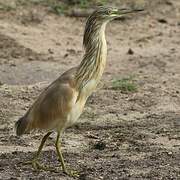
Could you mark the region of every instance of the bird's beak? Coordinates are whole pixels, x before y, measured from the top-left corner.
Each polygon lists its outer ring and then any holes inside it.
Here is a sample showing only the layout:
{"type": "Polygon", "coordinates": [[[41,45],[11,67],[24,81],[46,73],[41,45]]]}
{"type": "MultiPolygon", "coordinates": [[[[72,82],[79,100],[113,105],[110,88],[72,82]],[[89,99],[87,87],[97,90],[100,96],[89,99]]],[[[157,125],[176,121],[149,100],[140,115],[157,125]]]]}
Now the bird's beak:
{"type": "Polygon", "coordinates": [[[118,12],[119,16],[126,14],[135,13],[140,11],[144,11],[144,9],[142,8],[129,9],[127,8],[121,8],[117,10],[119,11],[118,12]]]}

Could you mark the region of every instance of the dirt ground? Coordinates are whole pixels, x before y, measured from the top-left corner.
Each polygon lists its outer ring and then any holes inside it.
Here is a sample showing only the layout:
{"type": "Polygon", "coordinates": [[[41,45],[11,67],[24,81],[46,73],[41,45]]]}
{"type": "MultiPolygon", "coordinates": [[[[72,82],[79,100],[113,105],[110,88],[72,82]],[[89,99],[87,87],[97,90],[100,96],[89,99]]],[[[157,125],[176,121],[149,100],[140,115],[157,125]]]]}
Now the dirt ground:
{"type": "MultiPolygon", "coordinates": [[[[79,171],[80,177],[76,179],[89,180],[149,179],[180,179],[180,4],[179,0],[159,2],[154,8],[149,8],[147,12],[132,16],[123,21],[113,21],[107,28],[106,34],[108,43],[108,60],[101,86],[88,100],[83,114],[80,119],[78,124],[66,131],[63,137],[62,148],[66,163],[70,168],[79,171]],[[111,89],[111,80],[132,76],[138,88],[136,92],[123,93],[119,90],[111,89]],[[127,53],[130,48],[133,53],[127,53]]],[[[41,171],[36,171],[29,165],[25,165],[21,163],[31,159],[37,149],[44,132],[36,132],[20,137],[15,136],[14,123],[21,117],[43,89],[45,87],[67,69],[80,63],[83,53],[82,40],[85,18],[78,18],[59,16],[48,13],[42,8],[37,7],[36,9],[24,9],[20,11],[0,12],[0,179],[54,179],[69,180],[74,178],[66,176],[62,172],[56,173],[41,171]],[[28,18],[31,13],[35,18],[28,18]]],[[[48,140],[41,157],[41,162],[52,167],[60,167],[56,155],[54,146],[55,132],[48,140]]]]}

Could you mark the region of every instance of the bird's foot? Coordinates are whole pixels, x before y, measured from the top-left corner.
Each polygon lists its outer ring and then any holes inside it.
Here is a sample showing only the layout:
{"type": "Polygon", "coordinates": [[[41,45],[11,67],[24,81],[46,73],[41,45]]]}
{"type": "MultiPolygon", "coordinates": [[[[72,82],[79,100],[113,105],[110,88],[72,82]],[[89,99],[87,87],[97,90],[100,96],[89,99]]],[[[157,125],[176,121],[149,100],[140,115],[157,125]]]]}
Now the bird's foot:
{"type": "Polygon", "coordinates": [[[80,176],[78,172],[77,171],[64,169],[63,172],[68,175],[72,177],[79,177],[80,176]]]}
{"type": "MultiPolygon", "coordinates": [[[[25,165],[31,164],[34,169],[37,170],[41,170],[48,171],[57,173],[61,172],[57,170],[58,169],[48,167],[46,166],[41,165],[38,161],[37,159],[33,159],[33,160],[25,162],[22,163],[25,165]]],[[[78,177],[80,176],[78,172],[73,170],[68,170],[67,168],[63,168],[63,172],[67,175],[73,177],[78,177]]]]}
{"type": "Polygon", "coordinates": [[[56,169],[50,168],[46,166],[41,165],[36,159],[34,159],[32,160],[24,163],[22,164],[27,164],[25,165],[30,164],[31,164],[35,170],[41,170],[55,172],[57,173],[58,171],[56,169]]]}

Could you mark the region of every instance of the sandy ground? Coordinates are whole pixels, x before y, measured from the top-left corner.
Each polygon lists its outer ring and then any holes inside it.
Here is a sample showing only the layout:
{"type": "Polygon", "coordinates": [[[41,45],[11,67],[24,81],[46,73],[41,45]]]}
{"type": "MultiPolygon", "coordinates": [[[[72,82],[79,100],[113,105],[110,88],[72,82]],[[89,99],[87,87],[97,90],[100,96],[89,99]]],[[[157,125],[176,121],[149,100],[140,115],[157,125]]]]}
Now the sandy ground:
{"type": "MultiPolygon", "coordinates": [[[[63,152],[67,165],[73,169],[78,171],[80,175],[79,179],[89,180],[150,179],[180,179],[180,4],[178,0],[174,0],[161,4],[157,4],[156,8],[150,9],[145,13],[131,17],[124,21],[113,21],[107,28],[106,32],[108,44],[108,60],[101,87],[90,97],[79,123],[66,131],[63,137],[63,152]],[[111,80],[132,76],[138,87],[138,91],[126,93],[111,88],[111,80]],[[128,54],[129,47],[133,50],[134,54],[128,54]]],[[[35,132],[18,138],[14,132],[14,123],[21,117],[43,89],[45,87],[67,69],[80,63],[83,54],[82,43],[82,38],[85,19],[70,18],[48,14],[38,9],[38,20],[27,19],[29,11],[24,11],[25,14],[8,12],[0,14],[0,179],[60,179],[69,180],[74,178],[66,176],[62,172],[56,173],[41,171],[36,171],[29,165],[23,165],[21,162],[30,160],[37,149],[44,132],[35,132]]],[[[41,162],[52,167],[60,167],[57,159],[54,146],[55,133],[48,139],[41,158],[41,162]]]]}

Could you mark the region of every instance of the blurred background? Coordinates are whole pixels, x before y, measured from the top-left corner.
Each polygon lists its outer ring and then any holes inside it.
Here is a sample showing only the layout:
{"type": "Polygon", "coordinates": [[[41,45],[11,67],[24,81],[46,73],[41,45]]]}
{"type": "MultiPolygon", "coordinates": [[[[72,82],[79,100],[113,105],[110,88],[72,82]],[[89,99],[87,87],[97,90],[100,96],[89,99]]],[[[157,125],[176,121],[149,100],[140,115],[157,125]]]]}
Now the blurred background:
{"type": "MultiPolygon", "coordinates": [[[[25,161],[31,158],[36,150],[43,132],[37,132],[20,138],[15,136],[14,129],[14,122],[23,115],[44,88],[66,70],[79,64],[84,52],[82,45],[83,32],[86,20],[89,15],[97,6],[104,5],[119,7],[126,6],[134,8],[139,7],[145,8],[144,12],[122,17],[112,22],[107,26],[106,35],[108,46],[108,57],[105,72],[97,91],[89,98],[83,114],[80,119],[80,123],[66,131],[63,140],[63,150],[66,162],[81,173],[79,179],[95,180],[104,179],[110,180],[121,179],[180,179],[180,75],[180,0],[174,0],[94,0],[90,1],[84,0],[0,0],[0,179],[30,179],[73,179],[60,173],[36,172],[28,165],[19,164],[20,161],[25,161]]],[[[53,144],[55,136],[51,136],[43,153],[43,162],[53,166],[58,166],[53,144]]]]}

